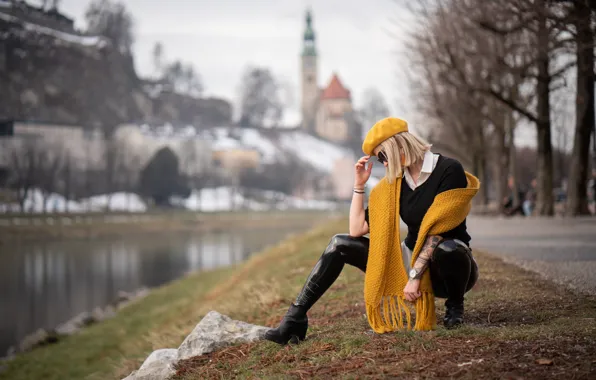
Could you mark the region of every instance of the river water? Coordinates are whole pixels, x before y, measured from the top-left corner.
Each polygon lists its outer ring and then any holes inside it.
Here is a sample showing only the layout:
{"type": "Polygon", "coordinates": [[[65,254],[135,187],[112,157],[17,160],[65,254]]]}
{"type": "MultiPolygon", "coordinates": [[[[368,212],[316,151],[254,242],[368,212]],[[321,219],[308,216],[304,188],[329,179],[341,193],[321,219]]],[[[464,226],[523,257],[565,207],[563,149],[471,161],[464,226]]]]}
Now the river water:
{"type": "Polygon", "coordinates": [[[308,229],[307,222],[297,226],[260,229],[245,229],[187,234],[174,234],[87,241],[67,241],[47,243],[33,243],[5,246],[0,249],[0,357],[4,356],[8,348],[39,328],[51,329],[84,311],[91,311],[98,306],[102,307],[114,301],[120,291],[131,292],[144,287],[156,287],[192,271],[203,271],[225,266],[246,260],[251,254],[280,241],[290,234],[308,229]]]}

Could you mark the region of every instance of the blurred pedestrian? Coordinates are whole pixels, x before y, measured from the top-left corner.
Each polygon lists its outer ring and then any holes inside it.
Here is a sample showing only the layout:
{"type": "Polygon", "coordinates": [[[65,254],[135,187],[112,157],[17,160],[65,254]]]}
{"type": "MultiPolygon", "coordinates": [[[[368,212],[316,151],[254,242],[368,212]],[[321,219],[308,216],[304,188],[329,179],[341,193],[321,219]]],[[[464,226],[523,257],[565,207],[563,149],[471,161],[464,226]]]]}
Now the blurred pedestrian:
{"type": "Polygon", "coordinates": [[[534,177],[531,182],[528,190],[526,191],[523,203],[523,211],[526,216],[531,216],[535,207],[537,193],[536,191],[537,181],[534,177]]]}
{"type": "Polygon", "coordinates": [[[593,166],[591,173],[591,177],[588,182],[588,206],[589,210],[592,215],[596,215],[596,165],[594,168],[593,166]]]}

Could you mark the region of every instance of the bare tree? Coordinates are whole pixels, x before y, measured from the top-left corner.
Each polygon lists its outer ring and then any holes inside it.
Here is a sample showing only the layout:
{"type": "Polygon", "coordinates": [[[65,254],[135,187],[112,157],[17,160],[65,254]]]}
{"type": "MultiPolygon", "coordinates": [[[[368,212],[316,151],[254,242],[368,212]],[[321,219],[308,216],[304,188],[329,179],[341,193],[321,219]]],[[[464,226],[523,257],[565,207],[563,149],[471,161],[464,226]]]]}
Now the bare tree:
{"type": "MultiPolygon", "coordinates": [[[[537,213],[543,215],[553,215],[553,154],[551,140],[551,93],[561,87],[561,79],[575,63],[565,59],[552,59],[566,49],[565,38],[557,20],[565,10],[547,0],[507,0],[499,2],[480,2],[472,0],[446,1],[418,0],[413,7],[422,20],[416,41],[426,42],[427,48],[423,56],[432,60],[428,65],[432,72],[442,72],[438,77],[439,85],[447,83],[459,92],[464,91],[492,99],[503,105],[498,107],[482,101],[490,106],[480,108],[484,117],[488,119],[488,131],[495,134],[496,149],[502,152],[497,156],[512,158],[514,123],[511,118],[520,115],[536,125],[538,158],[537,171],[538,188],[537,213]],[[515,114],[502,118],[503,112],[493,112],[503,106],[515,114]],[[425,34],[423,29],[428,27],[432,30],[425,34]]],[[[424,83],[430,80],[425,77],[419,77],[424,83]]]]}
{"type": "Polygon", "coordinates": [[[589,214],[587,194],[587,186],[589,166],[589,158],[590,136],[594,132],[595,116],[594,101],[595,103],[594,86],[595,79],[594,70],[594,51],[595,43],[594,30],[592,26],[596,9],[595,3],[585,0],[573,1],[573,9],[571,13],[571,20],[575,27],[575,42],[577,63],[576,94],[576,118],[574,140],[571,162],[568,192],[568,203],[566,209],[567,215],[574,215],[589,214]]]}
{"type": "Polygon", "coordinates": [[[126,148],[122,143],[113,136],[106,139],[104,143],[104,149],[105,164],[103,172],[104,176],[104,189],[106,193],[107,201],[107,211],[111,210],[111,198],[114,192],[121,190],[122,167],[123,167],[124,156],[126,148]]]}
{"type": "Polygon", "coordinates": [[[100,35],[106,37],[116,48],[120,53],[129,55],[132,54],[132,46],[134,41],[133,28],[134,24],[132,15],[128,11],[123,3],[117,1],[105,0],[93,0],[88,7],[85,13],[89,33],[100,35]]]}
{"type": "Polygon", "coordinates": [[[268,69],[264,68],[248,68],[243,75],[240,87],[240,102],[241,112],[240,123],[242,126],[257,127],[273,127],[278,126],[283,117],[284,105],[281,91],[277,81],[268,69]]]}
{"type": "Polygon", "coordinates": [[[506,64],[510,69],[530,84],[535,85],[536,103],[523,106],[497,91],[489,92],[495,97],[531,121],[536,125],[538,158],[537,173],[537,194],[536,209],[538,215],[553,215],[553,153],[551,141],[551,93],[561,87],[561,79],[575,64],[574,60],[562,59],[561,53],[565,52],[567,45],[564,32],[558,22],[559,16],[564,10],[555,2],[544,0],[506,0],[500,10],[501,19],[506,20],[495,24],[495,12],[486,16],[478,22],[480,26],[497,34],[510,36],[524,33],[530,37],[531,46],[524,48],[524,52],[531,58],[526,65],[518,65],[513,62],[506,64]]]}
{"type": "Polygon", "coordinates": [[[126,149],[123,154],[122,161],[119,172],[119,176],[122,189],[128,193],[127,200],[127,206],[130,210],[130,194],[138,192],[140,173],[142,169],[142,157],[136,152],[126,149]]]}
{"type": "Polygon", "coordinates": [[[157,77],[161,77],[163,69],[164,63],[164,53],[163,44],[160,42],[156,42],[153,48],[152,53],[153,67],[154,65],[155,74],[157,77]]]}
{"type": "Polygon", "coordinates": [[[8,185],[16,191],[18,201],[21,212],[26,212],[25,206],[31,190],[35,187],[39,185],[39,174],[41,170],[43,160],[42,143],[37,139],[22,141],[22,144],[16,144],[11,147],[9,165],[12,169],[8,185]]]}
{"type": "Polygon", "coordinates": [[[77,171],[76,169],[74,160],[71,154],[67,151],[64,155],[64,159],[61,172],[60,173],[60,184],[61,192],[65,199],[65,207],[64,211],[68,213],[70,211],[69,206],[69,201],[73,199],[77,171]]]}
{"type": "Polygon", "coordinates": [[[169,87],[169,90],[181,94],[196,97],[200,97],[204,90],[203,82],[200,74],[195,69],[191,63],[185,63],[179,60],[167,63],[165,57],[164,49],[161,42],[156,42],[152,51],[152,59],[156,78],[169,87]]]}
{"type": "Polygon", "coordinates": [[[58,192],[59,185],[59,174],[63,167],[64,159],[64,154],[61,147],[54,144],[45,143],[41,148],[40,153],[40,164],[38,174],[38,183],[42,196],[42,208],[43,214],[47,212],[49,196],[58,192]]]}
{"type": "Polygon", "coordinates": [[[196,190],[201,190],[212,177],[211,168],[212,162],[209,147],[197,139],[189,139],[180,145],[180,169],[182,174],[187,176],[191,189],[196,190]]]}
{"type": "Polygon", "coordinates": [[[202,95],[203,89],[203,84],[201,78],[194,68],[191,64],[187,64],[187,65],[183,67],[182,76],[182,82],[183,93],[188,95],[198,97],[202,95]]]}
{"type": "MultiPolygon", "coordinates": [[[[415,11],[422,20],[419,29],[414,29],[407,47],[412,65],[412,89],[417,106],[426,116],[431,118],[429,138],[439,148],[453,155],[472,167],[474,172],[486,183],[489,152],[492,157],[493,168],[498,201],[503,198],[507,179],[513,128],[511,111],[499,102],[478,89],[489,85],[517,96],[520,83],[499,65],[498,58],[511,49],[507,40],[482,31],[472,23],[461,23],[459,9],[438,3],[430,7],[424,2],[415,11]]],[[[481,197],[481,202],[486,202],[488,195],[485,191],[481,197]]]]}
{"type": "Polygon", "coordinates": [[[185,64],[180,61],[175,61],[165,66],[163,73],[163,81],[170,86],[171,90],[177,93],[197,97],[201,95],[203,91],[203,84],[200,76],[191,64],[185,64]]]}

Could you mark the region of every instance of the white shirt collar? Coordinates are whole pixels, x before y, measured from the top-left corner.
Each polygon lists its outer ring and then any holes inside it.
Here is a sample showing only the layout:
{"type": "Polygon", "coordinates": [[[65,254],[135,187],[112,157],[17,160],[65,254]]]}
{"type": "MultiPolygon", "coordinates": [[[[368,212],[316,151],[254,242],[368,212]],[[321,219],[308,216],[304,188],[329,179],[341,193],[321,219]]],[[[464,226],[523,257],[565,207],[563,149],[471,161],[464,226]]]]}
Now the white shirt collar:
{"type": "Polygon", "coordinates": [[[421,172],[428,173],[432,173],[433,169],[434,159],[434,155],[429,148],[425,153],[421,170],[421,172]]]}
{"type": "MultiPolygon", "coordinates": [[[[431,174],[434,169],[434,156],[435,156],[431,151],[430,149],[425,152],[425,153],[421,170],[422,173],[427,173],[431,174]]],[[[406,175],[406,173],[407,169],[402,171],[402,177],[406,175]]]]}

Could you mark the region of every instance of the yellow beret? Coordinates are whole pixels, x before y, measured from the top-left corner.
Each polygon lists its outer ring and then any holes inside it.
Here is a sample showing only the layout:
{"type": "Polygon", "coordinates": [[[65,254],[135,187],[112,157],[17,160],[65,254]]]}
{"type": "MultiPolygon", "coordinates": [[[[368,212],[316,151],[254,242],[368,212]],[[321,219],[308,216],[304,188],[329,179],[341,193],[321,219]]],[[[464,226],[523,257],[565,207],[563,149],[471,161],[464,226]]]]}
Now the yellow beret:
{"type": "Polygon", "coordinates": [[[362,147],[363,152],[368,155],[372,155],[375,148],[389,138],[397,134],[408,131],[408,125],[406,121],[395,117],[389,117],[380,120],[370,129],[365,138],[362,147]]]}

